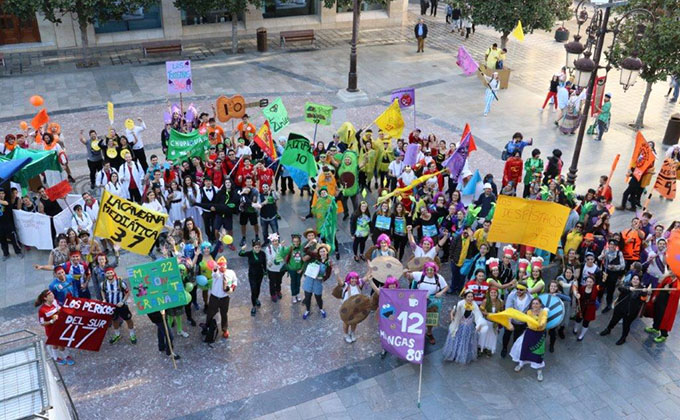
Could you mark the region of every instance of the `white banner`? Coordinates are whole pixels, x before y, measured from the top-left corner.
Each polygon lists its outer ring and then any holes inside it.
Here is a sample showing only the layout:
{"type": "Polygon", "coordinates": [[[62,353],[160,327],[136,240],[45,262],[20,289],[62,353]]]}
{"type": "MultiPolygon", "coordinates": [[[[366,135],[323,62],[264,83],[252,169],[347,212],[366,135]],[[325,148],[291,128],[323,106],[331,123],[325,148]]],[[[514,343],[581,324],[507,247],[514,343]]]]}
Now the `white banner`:
{"type": "Polygon", "coordinates": [[[58,202],[64,209],[60,213],[53,217],[53,221],[57,235],[61,233],[65,233],[72,225],[72,212],[73,208],[77,203],[84,207],[84,201],[80,195],[76,194],[70,194],[64,199],[59,199],[58,202]],[[64,200],[67,202],[71,210],[64,208],[64,200]]]}
{"type": "Polygon", "coordinates": [[[13,214],[17,233],[21,242],[25,245],[35,247],[42,250],[49,250],[53,249],[50,217],[39,213],[35,213],[18,210],[13,210],[13,214]]]}

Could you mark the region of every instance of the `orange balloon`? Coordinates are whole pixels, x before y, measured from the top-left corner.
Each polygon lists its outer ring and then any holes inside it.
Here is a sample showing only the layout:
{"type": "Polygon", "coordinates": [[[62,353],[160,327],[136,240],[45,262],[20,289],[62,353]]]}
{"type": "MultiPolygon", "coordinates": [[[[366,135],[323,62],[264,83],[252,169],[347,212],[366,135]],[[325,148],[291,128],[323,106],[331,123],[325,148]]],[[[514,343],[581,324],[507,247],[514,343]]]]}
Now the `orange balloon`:
{"type": "Polygon", "coordinates": [[[37,95],[34,95],[30,97],[30,102],[33,106],[38,107],[44,104],[44,100],[41,96],[37,95]]]}
{"type": "Polygon", "coordinates": [[[28,129],[28,125],[26,121],[22,121],[21,120],[20,125],[21,130],[25,130],[24,131],[28,129]]]}
{"type": "Polygon", "coordinates": [[[680,277],[680,231],[674,229],[671,233],[667,241],[667,263],[671,270],[676,276],[680,277]]]}

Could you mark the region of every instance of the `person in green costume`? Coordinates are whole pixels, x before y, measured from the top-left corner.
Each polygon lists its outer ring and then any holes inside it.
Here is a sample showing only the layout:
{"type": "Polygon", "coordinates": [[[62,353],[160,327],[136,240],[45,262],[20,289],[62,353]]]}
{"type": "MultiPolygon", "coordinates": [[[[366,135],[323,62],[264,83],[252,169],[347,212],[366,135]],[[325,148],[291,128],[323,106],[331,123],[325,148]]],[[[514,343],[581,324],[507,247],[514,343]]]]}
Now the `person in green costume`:
{"type": "Polygon", "coordinates": [[[389,170],[389,165],[394,159],[394,151],[391,145],[392,145],[391,138],[385,134],[381,129],[378,133],[378,138],[374,143],[374,147],[378,152],[378,156],[377,173],[378,177],[375,184],[375,188],[383,187],[387,187],[387,178],[389,170]]]}
{"type": "Polygon", "coordinates": [[[349,218],[349,207],[347,202],[349,199],[352,203],[352,211],[356,212],[358,206],[359,176],[358,157],[356,152],[349,150],[342,155],[340,167],[338,170],[338,180],[341,191],[338,198],[341,200],[344,211],[343,221],[349,218]]]}
{"type": "Polygon", "coordinates": [[[336,259],[340,259],[339,248],[336,237],[337,223],[337,206],[335,197],[329,195],[327,187],[321,187],[316,202],[312,208],[312,212],[316,221],[316,228],[319,235],[323,241],[331,246],[330,253],[335,249],[336,259]]]}
{"type": "Polygon", "coordinates": [[[535,175],[540,175],[544,168],[544,164],[540,156],[540,150],[536,148],[532,150],[532,157],[527,159],[524,164],[524,170],[525,174],[523,179],[524,187],[523,198],[525,198],[529,195],[530,191],[530,186],[534,179],[535,175]]]}
{"type": "Polygon", "coordinates": [[[299,295],[301,282],[303,261],[303,248],[300,234],[291,234],[291,246],[281,246],[277,258],[276,262],[283,262],[290,278],[290,286],[293,305],[302,301],[299,295]]]}
{"type": "Polygon", "coordinates": [[[359,159],[359,190],[367,189],[368,192],[371,192],[371,184],[376,166],[378,154],[370,140],[366,140],[361,147],[359,159]]]}

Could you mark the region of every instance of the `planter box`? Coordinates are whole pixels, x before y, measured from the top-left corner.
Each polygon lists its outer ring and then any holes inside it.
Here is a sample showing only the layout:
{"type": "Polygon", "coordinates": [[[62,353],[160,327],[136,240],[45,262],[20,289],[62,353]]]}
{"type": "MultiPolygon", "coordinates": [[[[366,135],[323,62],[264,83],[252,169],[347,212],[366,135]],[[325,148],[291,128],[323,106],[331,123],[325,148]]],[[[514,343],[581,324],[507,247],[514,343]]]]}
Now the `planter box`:
{"type": "MultiPolygon", "coordinates": [[[[480,65],[480,70],[487,76],[491,77],[494,72],[498,72],[499,76],[500,84],[500,89],[507,89],[509,84],[509,80],[511,72],[511,69],[506,66],[502,69],[488,69],[485,65],[480,65]]],[[[482,75],[478,71],[477,76],[486,87],[485,81],[482,75]]]]}
{"type": "Polygon", "coordinates": [[[558,42],[566,42],[569,38],[569,34],[570,34],[568,30],[556,30],[554,37],[554,39],[558,42]]]}

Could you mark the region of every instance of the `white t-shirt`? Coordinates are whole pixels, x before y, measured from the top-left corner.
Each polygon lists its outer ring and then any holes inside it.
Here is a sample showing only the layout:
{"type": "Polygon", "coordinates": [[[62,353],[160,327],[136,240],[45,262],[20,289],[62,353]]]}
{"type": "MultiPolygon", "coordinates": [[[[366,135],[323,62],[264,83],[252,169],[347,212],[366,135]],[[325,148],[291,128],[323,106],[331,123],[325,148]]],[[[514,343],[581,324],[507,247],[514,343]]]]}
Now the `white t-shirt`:
{"type": "Polygon", "coordinates": [[[224,273],[220,272],[219,270],[213,271],[213,281],[211,289],[211,294],[219,299],[228,296],[232,291],[225,292],[224,289],[223,280],[226,279],[228,284],[230,283],[236,286],[237,284],[237,278],[235,272],[232,270],[227,269],[224,273]]]}
{"type": "Polygon", "coordinates": [[[428,252],[425,252],[422,247],[418,246],[416,246],[414,252],[414,257],[425,257],[430,258],[434,260],[437,255],[437,251],[436,247],[432,247],[428,252]]]}
{"type": "Polygon", "coordinates": [[[252,156],[252,151],[249,146],[245,146],[241,147],[237,147],[236,150],[236,156],[237,158],[241,158],[243,156],[252,156]]]}
{"type": "Polygon", "coordinates": [[[142,120],[141,125],[135,125],[132,130],[126,129],[125,134],[128,140],[132,145],[132,150],[138,150],[144,147],[144,144],[142,140],[141,133],[143,131],[147,128],[145,124],[142,120]]]}
{"type": "Polygon", "coordinates": [[[359,285],[349,285],[349,289],[346,285],[343,291],[343,302],[350,298],[350,297],[361,294],[361,289],[357,286],[359,285]]]}
{"type": "Polygon", "coordinates": [[[416,272],[411,275],[413,275],[413,279],[416,284],[417,289],[422,290],[427,290],[428,296],[439,292],[448,285],[447,284],[443,277],[437,273],[435,277],[428,277],[422,272],[416,272]]]}

